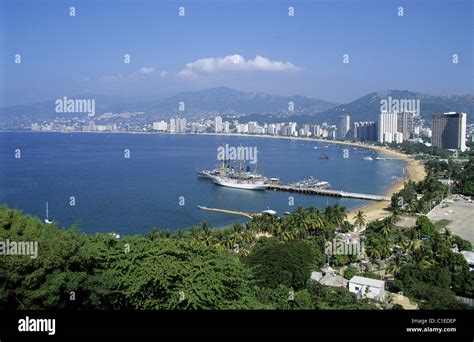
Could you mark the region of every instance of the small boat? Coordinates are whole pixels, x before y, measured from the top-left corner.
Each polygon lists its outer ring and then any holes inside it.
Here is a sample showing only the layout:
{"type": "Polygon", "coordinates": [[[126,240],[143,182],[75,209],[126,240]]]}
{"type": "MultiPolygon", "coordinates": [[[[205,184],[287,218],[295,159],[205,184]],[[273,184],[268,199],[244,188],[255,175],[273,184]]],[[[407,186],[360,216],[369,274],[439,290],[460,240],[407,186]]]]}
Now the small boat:
{"type": "Polygon", "coordinates": [[[373,161],[373,158],[369,156],[365,156],[367,157],[363,157],[362,160],[367,161],[373,161]]]}
{"type": "Polygon", "coordinates": [[[46,202],[46,218],[44,220],[46,224],[50,224],[54,222],[50,220],[49,219],[49,213],[48,202],[46,202]]]}

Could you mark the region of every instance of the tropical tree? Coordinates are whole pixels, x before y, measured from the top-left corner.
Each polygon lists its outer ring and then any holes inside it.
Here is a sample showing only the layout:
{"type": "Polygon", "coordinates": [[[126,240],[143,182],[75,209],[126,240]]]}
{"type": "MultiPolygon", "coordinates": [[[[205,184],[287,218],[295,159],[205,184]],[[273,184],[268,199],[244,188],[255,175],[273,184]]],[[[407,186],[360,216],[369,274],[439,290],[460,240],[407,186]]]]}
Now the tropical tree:
{"type": "Polygon", "coordinates": [[[325,215],[328,221],[329,222],[333,223],[339,227],[347,217],[347,212],[345,207],[338,205],[340,204],[336,204],[332,206],[327,206],[325,210],[325,215]]]}
{"type": "Polygon", "coordinates": [[[365,252],[368,257],[372,259],[380,259],[382,255],[382,252],[380,246],[373,244],[368,244],[365,248],[365,252]]]}
{"type": "Polygon", "coordinates": [[[360,209],[355,216],[355,220],[354,222],[355,224],[359,229],[366,225],[366,216],[360,209]]]}
{"type": "Polygon", "coordinates": [[[399,255],[396,255],[387,268],[387,272],[393,275],[396,275],[400,270],[404,262],[403,258],[399,255]]]}
{"type": "Polygon", "coordinates": [[[154,241],[159,238],[159,230],[157,228],[153,228],[146,234],[146,238],[150,240],[150,241],[154,241]]]}

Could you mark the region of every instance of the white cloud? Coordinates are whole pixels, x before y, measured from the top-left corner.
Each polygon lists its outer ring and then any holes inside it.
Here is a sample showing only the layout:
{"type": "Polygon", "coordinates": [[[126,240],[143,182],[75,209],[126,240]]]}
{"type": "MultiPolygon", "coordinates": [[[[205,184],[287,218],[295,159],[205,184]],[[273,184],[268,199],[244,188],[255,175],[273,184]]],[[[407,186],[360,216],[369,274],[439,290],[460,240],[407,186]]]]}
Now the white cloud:
{"type": "Polygon", "coordinates": [[[99,81],[111,82],[123,79],[125,77],[121,74],[117,74],[115,75],[109,75],[101,76],[99,79],[99,81]]]}
{"type": "Polygon", "coordinates": [[[155,69],[154,67],[143,67],[138,70],[138,72],[139,74],[146,75],[153,73],[155,69]]]}
{"type": "MultiPolygon", "coordinates": [[[[134,80],[141,76],[147,76],[151,74],[155,71],[155,67],[142,67],[137,71],[126,75],[122,74],[108,75],[102,76],[98,79],[101,81],[107,82],[111,82],[121,80],[134,80]]],[[[162,75],[161,72],[160,75],[162,75]]]]}
{"type": "Polygon", "coordinates": [[[161,70],[160,72],[160,76],[162,77],[166,77],[169,73],[169,72],[165,70],[161,70]]]}
{"type": "Polygon", "coordinates": [[[190,63],[187,63],[185,68],[181,70],[178,74],[182,76],[192,76],[198,73],[212,73],[220,71],[266,71],[271,72],[296,71],[301,68],[290,62],[271,60],[265,57],[258,55],[253,59],[246,60],[243,56],[236,54],[223,57],[213,58],[202,58],[190,63]]]}

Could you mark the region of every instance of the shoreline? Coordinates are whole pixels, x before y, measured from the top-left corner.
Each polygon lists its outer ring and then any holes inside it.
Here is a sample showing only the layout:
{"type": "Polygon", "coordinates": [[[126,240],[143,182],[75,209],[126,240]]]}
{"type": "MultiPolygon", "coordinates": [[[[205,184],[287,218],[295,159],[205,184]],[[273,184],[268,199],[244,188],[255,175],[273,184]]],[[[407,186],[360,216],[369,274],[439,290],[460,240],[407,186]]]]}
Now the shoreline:
{"type": "MultiPolygon", "coordinates": [[[[412,159],[407,155],[391,149],[387,147],[371,145],[347,141],[329,140],[317,138],[303,137],[274,136],[272,135],[255,135],[236,133],[193,133],[141,132],[109,132],[87,131],[74,131],[70,132],[50,131],[0,131],[2,133],[6,132],[37,133],[85,133],[108,134],[135,134],[166,135],[223,136],[251,138],[281,139],[328,143],[336,144],[368,149],[376,151],[404,161],[404,178],[393,183],[385,193],[386,196],[390,196],[404,188],[404,183],[409,180],[417,182],[423,180],[426,176],[426,172],[423,164],[418,160],[412,159]]],[[[359,210],[363,211],[366,218],[367,223],[390,216],[390,212],[388,210],[390,202],[376,202],[353,209],[348,212],[347,220],[352,221],[359,210]]]]}

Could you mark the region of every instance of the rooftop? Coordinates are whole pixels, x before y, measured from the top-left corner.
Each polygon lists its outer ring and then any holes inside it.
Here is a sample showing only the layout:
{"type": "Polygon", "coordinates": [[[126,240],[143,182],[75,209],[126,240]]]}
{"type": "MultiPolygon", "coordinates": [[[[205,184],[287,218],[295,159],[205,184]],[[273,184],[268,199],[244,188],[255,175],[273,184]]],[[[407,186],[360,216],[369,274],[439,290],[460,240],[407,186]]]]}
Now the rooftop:
{"type": "Polygon", "coordinates": [[[350,279],[349,283],[353,283],[361,285],[365,285],[374,287],[383,288],[385,284],[385,281],[369,278],[358,276],[354,276],[350,279]]]}

